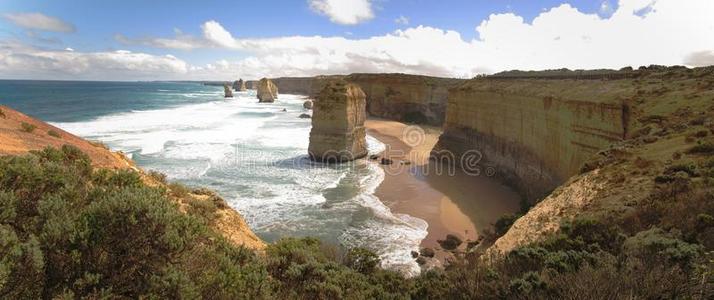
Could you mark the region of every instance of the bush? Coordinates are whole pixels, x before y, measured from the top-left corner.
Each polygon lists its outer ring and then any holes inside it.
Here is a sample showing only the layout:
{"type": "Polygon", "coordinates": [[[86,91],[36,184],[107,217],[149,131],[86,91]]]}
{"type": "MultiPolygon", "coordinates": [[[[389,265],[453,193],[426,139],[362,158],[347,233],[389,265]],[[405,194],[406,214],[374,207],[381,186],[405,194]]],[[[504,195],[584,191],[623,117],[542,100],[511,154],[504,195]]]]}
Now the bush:
{"type": "Polygon", "coordinates": [[[61,138],[61,136],[57,131],[53,130],[50,130],[46,133],[50,136],[57,138],[61,138]]]}
{"type": "Polygon", "coordinates": [[[694,146],[690,148],[687,152],[687,153],[692,154],[714,154],[714,143],[708,142],[704,142],[706,143],[701,143],[694,146]]]}
{"type": "Polygon", "coordinates": [[[494,227],[494,233],[496,237],[497,238],[502,236],[506,234],[506,233],[515,222],[521,216],[512,214],[508,214],[503,216],[502,216],[495,222],[494,227]]]}
{"type": "Polygon", "coordinates": [[[167,175],[164,174],[158,171],[152,170],[151,169],[148,173],[148,176],[153,179],[159,183],[163,184],[167,184],[167,175]]]}
{"type": "Polygon", "coordinates": [[[379,257],[374,253],[366,249],[362,248],[353,248],[348,251],[343,260],[343,263],[347,266],[356,271],[365,274],[370,274],[374,273],[377,269],[380,262],[379,257]]]}
{"type": "Polygon", "coordinates": [[[22,122],[21,125],[21,130],[28,133],[32,133],[36,128],[36,126],[35,125],[24,122],[22,122]]]}

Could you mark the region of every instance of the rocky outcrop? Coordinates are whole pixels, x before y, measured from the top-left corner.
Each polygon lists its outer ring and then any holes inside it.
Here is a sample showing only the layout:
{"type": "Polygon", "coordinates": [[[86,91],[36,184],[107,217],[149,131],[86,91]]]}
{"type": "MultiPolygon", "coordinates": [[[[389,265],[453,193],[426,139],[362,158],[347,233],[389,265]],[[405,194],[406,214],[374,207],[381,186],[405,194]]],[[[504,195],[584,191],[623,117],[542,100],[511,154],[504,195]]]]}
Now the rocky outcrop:
{"type": "Polygon", "coordinates": [[[278,88],[270,79],[264,78],[258,82],[257,91],[257,97],[259,100],[259,102],[274,102],[278,97],[278,88]]]}
{"type": "Polygon", "coordinates": [[[519,190],[527,199],[534,200],[545,195],[564,182],[578,171],[587,158],[613,143],[622,140],[627,134],[629,108],[622,102],[630,92],[615,82],[554,80],[508,80],[474,79],[450,92],[446,121],[443,132],[433,154],[441,159],[448,159],[466,168],[489,167],[502,179],[519,190]]]}
{"type": "Polygon", "coordinates": [[[231,88],[228,84],[224,84],[224,97],[227,98],[232,98],[233,96],[233,94],[231,88]]]}
{"type": "Polygon", "coordinates": [[[242,78],[233,82],[233,90],[238,91],[245,91],[247,90],[246,85],[242,78]]]}
{"type": "Polygon", "coordinates": [[[366,118],[365,109],[366,105],[365,94],[358,86],[348,83],[343,80],[335,80],[326,85],[317,96],[317,100],[313,108],[312,129],[310,133],[309,154],[312,160],[330,162],[342,162],[357,159],[367,155],[365,122],[366,118]]]}
{"type": "Polygon", "coordinates": [[[313,105],[313,102],[310,100],[306,100],[303,104],[303,108],[306,109],[312,109],[313,105]]]}

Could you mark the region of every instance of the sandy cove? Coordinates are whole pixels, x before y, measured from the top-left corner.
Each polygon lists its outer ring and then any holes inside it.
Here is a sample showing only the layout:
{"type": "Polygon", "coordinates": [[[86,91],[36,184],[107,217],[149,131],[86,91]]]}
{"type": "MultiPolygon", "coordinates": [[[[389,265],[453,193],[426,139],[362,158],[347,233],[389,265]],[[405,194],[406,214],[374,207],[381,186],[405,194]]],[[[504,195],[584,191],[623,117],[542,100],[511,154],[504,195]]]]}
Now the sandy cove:
{"type": "Polygon", "coordinates": [[[381,165],[385,172],[385,179],[376,191],[376,196],[395,213],[407,214],[424,220],[429,224],[427,237],[422,241],[422,246],[437,249],[437,257],[441,257],[437,240],[443,239],[448,234],[457,235],[465,241],[476,240],[484,230],[492,228],[492,224],[502,215],[517,211],[519,207],[518,195],[509,189],[483,176],[470,176],[461,172],[437,174],[436,169],[429,161],[429,153],[438,140],[441,128],[420,126],[418,130],[403,123],[379,119],[368,119],[365,124],[369,134],[384,143],[387,149],[379,156],[392,159],[394,163],[390,165],[381,165]]]}

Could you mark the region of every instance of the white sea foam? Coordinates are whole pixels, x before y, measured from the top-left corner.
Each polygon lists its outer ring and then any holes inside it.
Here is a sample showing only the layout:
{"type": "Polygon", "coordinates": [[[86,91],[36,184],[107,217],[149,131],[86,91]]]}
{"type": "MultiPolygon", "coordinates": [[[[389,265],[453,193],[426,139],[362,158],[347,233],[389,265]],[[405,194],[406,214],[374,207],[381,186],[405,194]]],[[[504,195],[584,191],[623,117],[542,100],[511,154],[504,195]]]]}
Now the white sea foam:
{"type": "MultiPolygon", "coordinates": [[[[199,103],[154,110],[139,110],[99,117],[91,121],[53,124],[68,131],[87,138],[101,140],[114,149],[126,152],[144,167],[158,170],[167,174],[170,179],[197,185],[206,185],[219,191],[233,207],[240,211],[258,234],[271,241],[283,236],[315,236],[343,244],[348,247],[367,247],[380,255],[384,267],[398,269],[409,275],[418,274],[419,268],[410,255],[426,235],[427,225],[423,220],[393,213],[373,194],[384,178],[384,172],[378,165],[363,159],[352,165],[325,165],[309,161],[306,156],[309,140],[310,120],[297,117],[306,110],[302,109],[303,97],[282,94],[276,103],[257,103],[253,91],[237,93],[235,98],[226,100],[217,92],[192,92],[184,94],[205,100],[199,103]]],[[[385,145],[368,135],[367,142],[370,155],[384,151],[385,145]]]]}

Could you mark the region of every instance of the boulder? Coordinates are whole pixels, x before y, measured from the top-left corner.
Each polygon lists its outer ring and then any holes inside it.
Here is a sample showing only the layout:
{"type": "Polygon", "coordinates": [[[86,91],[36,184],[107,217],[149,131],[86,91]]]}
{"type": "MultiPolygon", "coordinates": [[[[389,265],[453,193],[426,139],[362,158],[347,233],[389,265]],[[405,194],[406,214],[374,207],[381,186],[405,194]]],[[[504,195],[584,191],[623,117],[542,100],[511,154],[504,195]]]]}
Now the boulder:
{"type": "Polygon", "coordinates": [[[271,103],[275,101],[278,97],[278,88],[270,79],[264,78],[258,82],[257,87],[257,97],[259,100],[259,102],[266,102],[271,103]]]}
{"type": "Polygon", "coordinates": [[[233,96],[233,94],[231,88],[228,84],[224,84],[224,97],[227,98],[232,98],[233,96]]]}
{"type": "Polygon", "coordinates": [[[444,240],[439,240],[437,241],[443,249],[448,250],[454,250],[460,246],[463,242],[460,238],[452,234],[447,234],[446,239],[444,240]]]}
{"type": "Polygon", "coordinates": [[[366,115],[366,102],[364,92],[356,85],[348,83],[343,80],[336,80],[327,84],[318,95],[313,107],[312,129],[310,135],[309,152],[310,158],[316,161],[333,162],[342,162],[361,158],[367,155],[365,123],[366,115]]]}
{"type": "Polygon", "coordinates": [[[426,257],[430,257],[430,258],[435,256],[435,252],[433,249],[429,248],[422,248],[419,254],[422,256],[426,257]]]}
{"type": "Polygon", "coordinates": [[[313,102],[311,100],[307,100],[303,103],[303,107],[306,109],[312,109],[313,105],[313,102]]]}
{"type": "Polygon", "coordinates": [[[304,114],[299,115],[299,118],[308,119],[312,117],[310,116],[312,115],[308,114],[302,113],[304,114]]]}

